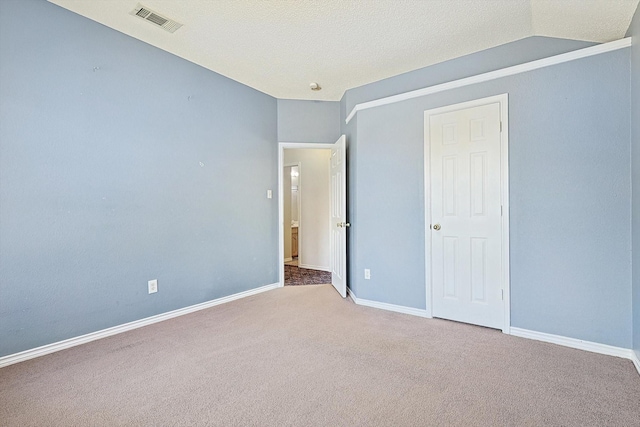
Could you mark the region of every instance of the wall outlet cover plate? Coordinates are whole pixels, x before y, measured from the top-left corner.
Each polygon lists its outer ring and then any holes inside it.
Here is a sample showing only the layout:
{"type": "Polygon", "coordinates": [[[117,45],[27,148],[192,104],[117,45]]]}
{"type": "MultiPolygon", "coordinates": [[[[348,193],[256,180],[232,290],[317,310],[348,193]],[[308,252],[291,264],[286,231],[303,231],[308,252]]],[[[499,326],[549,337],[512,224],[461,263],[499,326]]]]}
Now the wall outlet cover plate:
{"type": "Polygon", "coordinates": [[[152,280],[148,281],[148,294],[155,293],[158,291],[158,283],[157,279],[152,280]]]}

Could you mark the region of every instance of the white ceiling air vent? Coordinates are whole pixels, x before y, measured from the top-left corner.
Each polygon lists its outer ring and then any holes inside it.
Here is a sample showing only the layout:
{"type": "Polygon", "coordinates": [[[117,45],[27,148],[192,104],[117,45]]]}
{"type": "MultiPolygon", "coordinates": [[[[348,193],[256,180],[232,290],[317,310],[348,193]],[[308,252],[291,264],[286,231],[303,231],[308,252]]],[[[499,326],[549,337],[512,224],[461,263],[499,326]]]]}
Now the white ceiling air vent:
{"type": "Polygon", "coordinates": [[[177,22],[147,8],[138,3],[136,7],[130,14],[139,17],[156,25],[162,28],[171,33],[173,33],[183,25],[177,22]]]}

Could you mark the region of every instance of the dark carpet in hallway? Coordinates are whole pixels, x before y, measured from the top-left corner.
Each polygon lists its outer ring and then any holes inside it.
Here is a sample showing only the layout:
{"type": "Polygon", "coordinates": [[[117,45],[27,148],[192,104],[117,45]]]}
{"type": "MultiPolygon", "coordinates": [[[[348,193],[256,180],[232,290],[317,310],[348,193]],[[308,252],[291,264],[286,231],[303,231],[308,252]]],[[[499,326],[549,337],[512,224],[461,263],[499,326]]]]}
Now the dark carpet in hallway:
{"type": "Polygon", "coordinates": [[[296,266],[285,265],[285,286],[315,285],[326,284],[331,284],[331,272],[300,268],[296,266]]]}

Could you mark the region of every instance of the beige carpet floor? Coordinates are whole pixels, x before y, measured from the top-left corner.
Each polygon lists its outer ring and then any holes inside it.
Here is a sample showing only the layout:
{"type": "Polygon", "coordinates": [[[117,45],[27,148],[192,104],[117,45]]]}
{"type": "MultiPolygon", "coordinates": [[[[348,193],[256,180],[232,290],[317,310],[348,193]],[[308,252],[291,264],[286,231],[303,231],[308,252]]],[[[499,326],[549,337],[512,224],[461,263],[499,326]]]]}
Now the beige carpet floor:
{"type": "Polygon", "coordinates": [[[498,331],[440,320],[431,320],[354,305],[350,300],[342,300],[330,285],[281,288],[32,360],[0,369],[0,426],[394,426],[540,426],[545,425],[640,426],[640,378],[630,361],[504,335],[498,331]]]}

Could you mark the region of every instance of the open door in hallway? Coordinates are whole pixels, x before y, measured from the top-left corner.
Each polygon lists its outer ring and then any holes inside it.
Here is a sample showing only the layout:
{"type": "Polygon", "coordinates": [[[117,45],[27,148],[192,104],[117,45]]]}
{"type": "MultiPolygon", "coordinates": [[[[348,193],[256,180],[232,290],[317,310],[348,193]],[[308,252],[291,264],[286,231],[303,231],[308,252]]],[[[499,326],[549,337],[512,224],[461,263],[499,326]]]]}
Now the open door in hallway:
{"type": "Polygon", "coordinates": [[[346,228],[350,226],[346,219],[346,138],[343,134],[338,140],[331,149],[331,159],[330,163],[331,175],[331,268],[332,284],[342,297],[346,297],[347,282],[346,273],[346,228]]]}

